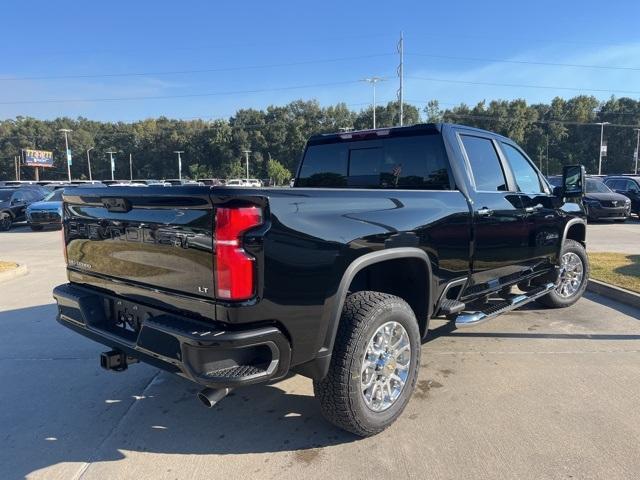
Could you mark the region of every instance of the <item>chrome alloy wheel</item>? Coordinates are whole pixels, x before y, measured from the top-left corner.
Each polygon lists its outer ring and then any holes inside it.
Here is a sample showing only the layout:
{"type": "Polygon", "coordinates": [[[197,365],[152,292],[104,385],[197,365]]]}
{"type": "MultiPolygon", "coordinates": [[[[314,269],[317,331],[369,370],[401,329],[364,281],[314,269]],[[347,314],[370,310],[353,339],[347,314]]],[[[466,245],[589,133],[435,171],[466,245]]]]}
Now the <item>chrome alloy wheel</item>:
{"type": "Polygon", "coordinates": [[[399,397],[404,387],[408,377],[411,360],[411,347],[408,332],[399,322],[390,321],[380,326],[375,332],[369,342],[363,358],[361,374],[361,390],[364,401],[368,408],[375,412],[382,412],[392,406],[399,397]]]}
{"type": "Polygon", "coordinates": [[[584,275],[584,266],[582,260],[576,253],[569,252],[562,255],[558,287],[555,288],[558,295],[564,298],[568,298],[572,296],[580,289],[584,275]]]}

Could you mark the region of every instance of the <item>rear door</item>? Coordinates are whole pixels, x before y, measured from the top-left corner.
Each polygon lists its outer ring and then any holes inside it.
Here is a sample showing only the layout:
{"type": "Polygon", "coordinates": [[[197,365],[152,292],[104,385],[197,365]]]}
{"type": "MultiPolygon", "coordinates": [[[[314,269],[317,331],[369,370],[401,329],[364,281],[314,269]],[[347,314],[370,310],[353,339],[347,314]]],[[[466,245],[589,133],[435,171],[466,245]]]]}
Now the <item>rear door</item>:
{"type": "Polygon", "coordinates": [[[477,293],[482,291],[498,289],[501,285],[518,280],[528,268],[528,259],[526,254],[527,232],[524,219],[525,213],[511,175],[500,154],[497,143],[493,136],[476,131],[459,130],[457,134],[463,151],[472,182],[470,196],[473,204],[474,228],[474,250],[472,256],[472,271],[471,280],[467,288],[467,293],[477,293]]]}
{"type": "Polygon", "coordinates": [[[208,187],[128,187],[87,188],[78,187],[66,191],[64,197],[64,225],[69,276],[72,281],[111,289],[118,282],[150,290],[158,290],[191,296],[211,298],[214,292],[212,247],[213,213],[208,187]]]}

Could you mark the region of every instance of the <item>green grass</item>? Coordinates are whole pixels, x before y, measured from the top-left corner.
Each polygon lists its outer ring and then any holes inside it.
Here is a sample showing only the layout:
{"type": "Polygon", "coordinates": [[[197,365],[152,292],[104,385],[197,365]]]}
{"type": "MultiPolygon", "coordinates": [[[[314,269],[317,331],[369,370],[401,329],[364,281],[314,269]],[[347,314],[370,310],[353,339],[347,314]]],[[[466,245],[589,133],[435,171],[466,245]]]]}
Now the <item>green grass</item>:
{"type": "Polygon", "coordinates": [[[640,293],[640,255],[636,255],[616,253],[589,253],[591,272],[591,278],[598,280],[620,287],[640,293]]]}

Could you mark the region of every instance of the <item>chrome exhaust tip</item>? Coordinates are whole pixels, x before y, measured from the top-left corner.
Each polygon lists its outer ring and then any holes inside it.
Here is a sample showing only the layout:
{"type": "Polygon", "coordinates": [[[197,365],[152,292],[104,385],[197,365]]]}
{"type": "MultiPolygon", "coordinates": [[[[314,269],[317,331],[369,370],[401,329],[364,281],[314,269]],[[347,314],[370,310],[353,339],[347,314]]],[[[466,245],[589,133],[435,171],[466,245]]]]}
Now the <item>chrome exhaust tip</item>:
{"type": "Polygon", "coordinates": [[[208,408],[212,408],[214,406],[227,396],[233,389],[231,388],[223,388],[217,389],[209,388],[205,388],[197,394],[197,398],[208,408]]]}

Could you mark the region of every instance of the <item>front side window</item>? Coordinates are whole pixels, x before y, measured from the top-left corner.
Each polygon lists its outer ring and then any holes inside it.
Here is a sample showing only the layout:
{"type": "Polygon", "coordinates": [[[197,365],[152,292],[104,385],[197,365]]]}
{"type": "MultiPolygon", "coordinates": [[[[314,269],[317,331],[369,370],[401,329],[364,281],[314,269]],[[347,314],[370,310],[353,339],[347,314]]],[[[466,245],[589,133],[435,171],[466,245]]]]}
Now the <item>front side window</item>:
{"type": "Polygon", "coordinates": [[[515,178],[519,191],[526,193],[543,193],[543,189],[538,175],[536,171],[529,161],[519,150],[508,144],[501,142],[501,146],[504,153],[515,178]]]}
{"type": "Polygon", "coordinates": [[[477,191],[506,191],[508,190],[503,170],[502,169],[499,158],[491,139],[468,135],[460,135],[469,161],[477,191]]]}
{"type": "Polygon", "coordinates": [[[636,193],[640,192],[640,188],[637,183],[631,180],[627,180],[627,184],[625,190],[629,192],[634,192],[636,193]]]}

